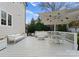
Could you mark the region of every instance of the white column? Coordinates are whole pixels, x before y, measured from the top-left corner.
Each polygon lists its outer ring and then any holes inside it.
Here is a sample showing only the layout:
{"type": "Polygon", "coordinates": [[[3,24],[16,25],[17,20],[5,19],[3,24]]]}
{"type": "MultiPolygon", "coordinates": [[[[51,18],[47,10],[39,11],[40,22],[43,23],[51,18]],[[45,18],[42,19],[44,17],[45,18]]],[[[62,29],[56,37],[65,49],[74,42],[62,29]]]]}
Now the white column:
{"type": "Polygon", "coordinates": [[[69,28],[69,25],[67,23],[66,27],[68,31],[69,28]]]}
{"type": "Polygon", "coordinates": [[[54,31],[56,31],[56,24],[54,24],[54,31]]]}

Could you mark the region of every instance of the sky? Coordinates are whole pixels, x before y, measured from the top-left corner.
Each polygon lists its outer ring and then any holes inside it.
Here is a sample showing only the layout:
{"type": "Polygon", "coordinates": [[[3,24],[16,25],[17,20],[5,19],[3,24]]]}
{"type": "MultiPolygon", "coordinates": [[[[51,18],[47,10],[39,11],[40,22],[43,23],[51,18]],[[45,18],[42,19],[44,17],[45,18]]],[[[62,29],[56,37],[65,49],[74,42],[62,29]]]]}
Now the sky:
{"type": "Polygon", "coordinates": [[[28,7],[26,7],[26,23],[30,23],[30,22],[32,18],[37,19],[39,15],[37,14],[41,12],[41,9],[35,5],[37,4],[35,3],[28,3],[28,7]]]}
{"type": "MultiPolygon", "coordinates": [[[[39,13],[48,12],[46,11],[41,9],[38,5],[42,3],[43,2],[28,2],[28,6],[26,6],[26,22],[27,24],[31,22],[31,21],[33,17],[35,21],[39,16],[39,13]]],[[[55,2],[55,9],[58,10],[71,9],[79,9],[79,2],[55,2]]],[[[50,1],[50,3],[51,3],[51,2],[50,1]]]]}

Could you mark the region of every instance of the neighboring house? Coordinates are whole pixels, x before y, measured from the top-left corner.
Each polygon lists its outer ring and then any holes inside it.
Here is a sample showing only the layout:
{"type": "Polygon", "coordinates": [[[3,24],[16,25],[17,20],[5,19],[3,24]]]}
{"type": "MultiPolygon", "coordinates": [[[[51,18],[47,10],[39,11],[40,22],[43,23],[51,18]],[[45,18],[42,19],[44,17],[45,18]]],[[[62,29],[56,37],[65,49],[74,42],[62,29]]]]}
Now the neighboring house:
{"type": "Polygon", "coordinates": [[[0,34],[4,34],[3,33],[7,35],[14,34],[20,34],[25,33],[25,3],[19,2],[1,2],[0,5],[0,34]]]}
{"type": "Polygon", "coordinates": [[[75,20],[78,20],[79,18],[79,10],[77,9],[73,9],[69,10],[66,10],[56,11],[44,13],[39,13],[40,16],[39,16],[41,20],[42,23],[44,23],[44,25],[50,26],[52,30],[57,30],[58,25],[62,25],[62,24],[66,25],[66,28],[69,29],[69,23],[75,20]]]}

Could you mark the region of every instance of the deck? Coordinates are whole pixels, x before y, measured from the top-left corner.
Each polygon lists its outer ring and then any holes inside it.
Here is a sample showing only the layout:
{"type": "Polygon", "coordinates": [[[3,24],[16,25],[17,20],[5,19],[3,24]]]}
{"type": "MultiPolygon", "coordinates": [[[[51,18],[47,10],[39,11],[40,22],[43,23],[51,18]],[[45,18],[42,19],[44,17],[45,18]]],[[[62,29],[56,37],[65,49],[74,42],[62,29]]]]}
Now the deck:
{"type": "Polygon", "coordinates": [[[48,38],[47,38],[44,40],[38,40],[38,39],[34,37],[29,36],[27,37],[21,41],[15,44],[7,45],[9,46],[5,49],[1,51],[0,52],[0,56],[3,57],[47,57],[60,56],[79,56],[79,52],[76,51],[72,48],[74,48],[72,43],[65,41],[64,43],[60,44],[50,43],[48,38]]]}

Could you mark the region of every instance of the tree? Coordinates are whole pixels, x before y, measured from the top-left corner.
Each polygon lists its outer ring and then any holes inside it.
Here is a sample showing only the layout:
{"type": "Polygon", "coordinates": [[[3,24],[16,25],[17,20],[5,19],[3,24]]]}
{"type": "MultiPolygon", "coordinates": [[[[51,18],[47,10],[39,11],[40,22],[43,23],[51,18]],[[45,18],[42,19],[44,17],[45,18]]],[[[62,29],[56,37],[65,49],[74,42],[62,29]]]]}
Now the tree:
{"type": "Polygon", "coordinates": [[[48,11],[46,10],[51,11],[49,10],[54,11],[55,9],[55,3],[53,2],[43,2],[39,4],[39,7],[43,10],[45,10],[48,11]]]}
{"type": "Polygon", "coordinates": [[[28,33],[34,33],[35,31],[35,22],[33,18],[32,17],[31,23],[28,28],[28,33]]]}
{"type": "Polygon", "coordinates": [[[50,27],[49,27],[46,25],[44,25],[44,31],[50,31],[50,27]]]}
{"type": "Polygon", "coordinates": [[[35,30],[38,31],[43,31],[44,29],[44,24],[40,22],[42,21],[41,20],[38,16],[38,20],[36,24],[35,25],[35,30]]]}
{"type": "MultiPolygon", "coordinates": [[[[43,10],[51,12],[50,11],[52,12],[55,11],[56,7],[55,9],[55,2],[43,2],[39,4],[39,7],[43,10]]],[[[51,26],[50,27],[51,29],[51,26]]],[[[55,29],[55,26],[54,27],[55,29]]]]}

